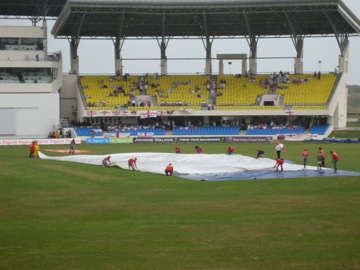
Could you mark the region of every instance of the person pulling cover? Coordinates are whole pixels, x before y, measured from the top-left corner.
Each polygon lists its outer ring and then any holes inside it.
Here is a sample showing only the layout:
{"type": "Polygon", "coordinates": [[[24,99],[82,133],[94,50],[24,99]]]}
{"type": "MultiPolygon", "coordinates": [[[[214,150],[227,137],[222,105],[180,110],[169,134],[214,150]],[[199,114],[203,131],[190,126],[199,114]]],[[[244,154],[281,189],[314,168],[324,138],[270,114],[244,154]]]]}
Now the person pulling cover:
{"type": "Polygon", "coordinates": [[[257,150],[256,149],[257,153],[256,159],[258,159],[258,158],[263,156],[265,152],[262,150],[257,150]]]}
{"type": "Polygon", "coordinates": [[[227,152],[228,155],[232,155],[234,153],[235,149],[233,146],[229,146],[227,152]]]}
{"type": "Polygon", "coordinates": [[[128,164],[129,170],[132,169],[132,170],[136,170],[137,168],[136,161],[137,163],[137,158],[131,158],[128,160],[128,164]]]}
{"type": "Polygon", "coordinates": [[[105,167],[109,166],[111,162],[110,161],[111,156],[109,156],[105,158],[102,160],[102,166],[105,167]]]}
{"type": "Polygon", "coordinates": [[[166,166],[165,171],[166,176],[172,176],[173,172],[173,165],[170,163],[166,166]]]}
{"type": "Polygon", "coordinates": [[[276,168],[276,170],[277,172],[280,166],[281,170],[282,171],[283,171],[283,167],[284,159],[280,158],[277,158],[276,161],[276,163],[274,167],[276,168]]]}

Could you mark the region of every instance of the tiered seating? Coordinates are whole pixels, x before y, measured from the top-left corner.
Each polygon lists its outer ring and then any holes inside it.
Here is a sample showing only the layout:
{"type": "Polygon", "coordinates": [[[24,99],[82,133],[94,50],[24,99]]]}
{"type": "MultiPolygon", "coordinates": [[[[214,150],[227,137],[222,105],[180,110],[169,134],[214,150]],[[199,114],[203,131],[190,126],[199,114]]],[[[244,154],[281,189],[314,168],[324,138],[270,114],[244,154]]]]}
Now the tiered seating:
{"type": "Polygon", "coordinates": [[[216,108],[219,106],[228,106],[226,105],[235,106],[233,105],[242,106],[251,106],[255,105],[258,96],[269,92],[268,88],[265,89],[259,84],[260,80],[264,80],[267,76],[263,75],[258,75],[255,82],[250,82],[248,77],[242,76],[240,79],[232,75],[219,75],[217,85],[219,89],[220,85],[220,81],[225,79],[226,83],[226,87],[222,89],[220,88],[217,93],[216,104],[216,108]]]}
{"type": "Polygon", "coordinates": [[[201,126],[197,127],[174,127],[173,130],[173,134],[176,135],[239,135],[240,130],[240,126],[201,126]]]}
{"type": "Polygon", "coordinates": [[[22,77],[25,83],[51,83],[52,79],[52,76],[47,74],[43,72],[23,72],[22,75],[22,77]]]}
{"type": "Polygon", "coordinates": [[[5,73],[5,72],[1,74],[0,75],[0,83],[20,83],[20,81],[18,77],[14,75],[9,75],[9,73],[5,73]]]}
{"type": "MultiPolygon", "coordinates": [[[[141,134],[152,134],[156,136],[164,136],[165,134],[165,130],[162,128],[144,128],[134,129],[131,128],[127,129],[123,129],[119,132],[122,133],[126,133],[126,134],[130,133],[130,136],[141,136],[141,134]]],[[[113,129],[108,131],[111,134],[115,134],[117,131],[113,129]]]]}
{"type": "Polygon", "coordinates": [[[16,44],[17,45],[5,45],[5,49],[8,50],[19,50],[20,46],[16,44]]]}
{"type": "MultiPolygon", "coordinates": [[[[93,135],[91,133],[92,127],[76,127],[75,129],[74,127],[75,133],[76,131],[77,136],[89,136],[93,135]]],[[[97,129],[96,129],[94,133],[94,136],[102,136],[103,134],[103,132],[97,129]]]]}
{"type": "Polygon", "coordinates": [[[209,98],[209,94],[206,88],[205,82],[210,78],[209,76],[191,75],[173,75],[169,76],[161,76],[156,80],[149,80],[150,85],[152,83],[158,84],[158,87],[153,87],[149,86],[147,90],[147,94],[154,96],[156,96],[158,105],[169,104],[168,106],[178,106],[179,102],[181,102],[182,106],[197,106],[199,109],[204,101],[205,102],[209,98]],[[196,87],[200,88],[196,91],[196,87]]]}
{"type": "Polygon", "coordinates": [[[1,73],[0,76],[0,83],[22,83],[20,82],[29,83],[51,83],[52,79],[52,75],[46,75],[46,73],[43,73],[23,72],[20,77],[22,77],[21,81],[17,75],[10,75],[7,73],[1,73]]]}
{"type": "Polygon", "coordinates": [[[130,76],[128,81],[120,80],[122,81],[115,80],[111,80],[109,76],[82,76],[81,79],[81,85],[82,85],[87,104],[95,104],[91,108],[95,110],[112,109],[118,106],[122,106],[130,101],[130,95],[139,95],[138,90],[131,91],[131,86],[134,81],[137,82],[138,80],[137,76],[130,76]],[[122,84],[125,93],[118,93],[117,96],[109,96],[122,84]],[[106,85],[106,88],[103,87],[106,85]],[[99,102],[104,101],[106,102],[99,102]]]}
{"type": "Polygon", "coordinates": [[[329,125],[316,125],[312,127],[310,131],[310,133],[314,134],[323,135],[324,135],[329,127],[329,125]]]}
{"type": "Polygon", "coordinates": [[[291,83],[287,85],[288,89],[278,89],[277,92],[284,95],[284,105],[310,106],[326,106],[327,103],[336,80],[336,76],[332,74],[323,74],[320,80],[309,75],[291,75],[290,77],[291,83]],[[307,76],[311,80],[306,82],[305,81],[298,84],[292,81],[300,79],[305,79],[307,76]]]}
{"type": "Polygon", "coordinates": [[[268,135],[287,134],[293,134],[304,133],[305,128],[302,126],[292,129],[286,128],[282,128],[270,129],[272,128],[264,129],[250,129],[246,131],[246,135],[268,135]]]}
{"type": "MultiPolygon", "coordinates": [[[[284,88],[278,88],[275,93],[284,95],[284,105],[298,106],[292,109],[308,109],[321,110],[326,109],[326,105],[336,80],[336,76],[332,74],[323,74],[320,80],[312,77],[313,76],[308,74],[306,75],[290,75],[289,83],[283,83],[279,84],[284,88]],[[294,83],[294,81],[301,79],[302,83],[294,83]],[[306,78],[311,80],[305,81],[306,78]]],[[[260,82],[265,82],[269,75],[260,75],[254,76],[256,82],[250,82],[249,78],[244,76],[238,78],[228,75],[218,75],[218,88],[220,85],[220,80],[226,80],[226,88],[218,90],[218,95],[216,99],[216,109],[226,110],[243,109],[280,109],[284,109],[283,106],[254,106],[258,97],[269,92],[269,86],[264,87],[260,82]],[[241,107],[232,107],[234,106],[243,106],[241,107]]]]}
{"type": "Polygon", "coordinates": [[[284,110],[284,106],[264,106],[248,105],[250,106],[242,105],[219,105],[215,106],[216,111],[217,110],[284,110]]]}
{"type": "Polygon", "coordinates": [[[37,46],[35,45],[21,45],[20,48],[20,50],[37,50],[37,46]]]}
{"type": "MultiPolygon", "coordinates": [[[[219,75],[217,79],[217,94],[214,110],[284,110],[284,106],[293,106],[293,110],[305,110],[309,109],[318,110],[326,109],[327,103],[336,80],[336,76],[332,74],[323,74],[320,80],[310,75],[290,75],[290,79],[288,83],[281,83],[276,93],[284,96],[284,104],[280,106],[257,106],[258,99],[261,95],[269,93],[269,85],[265,86],[264,82],[270,75],[254,75],[255,81],[252,82],[249,77],[242,76],[240,79],[232,75],[219,75]],[[226,80],[226,86],[221,88],[220,80],[226,80]],[[296,80],[302,80],[298,84],[296,80]]],[[[156,97],[157,103],[150,107],[131,107],[130,110],[177,110],[182,107],[194,110],[199,110],[208,103],[212,103],[206,86],[206,82],[211,80],[209,76],[196,75],[168,75],[155,78],[146,76],[145,82],[147,83],[146,95],[156,97]]],[[[112,109],[112,108],[122,106],[130,101],[130,96],[135,96],[139,95],[139,90],[132,90],[132,84],[138,83],[138,76],[131,76],[127,82],[124,81],[110,80],[110,76],[83,76],[81,81],[88,106],[95,110],[112,109]],[[125,93],[120,93],[116,96],[110,96],[119,85],[122,85],[125,93]]]]}

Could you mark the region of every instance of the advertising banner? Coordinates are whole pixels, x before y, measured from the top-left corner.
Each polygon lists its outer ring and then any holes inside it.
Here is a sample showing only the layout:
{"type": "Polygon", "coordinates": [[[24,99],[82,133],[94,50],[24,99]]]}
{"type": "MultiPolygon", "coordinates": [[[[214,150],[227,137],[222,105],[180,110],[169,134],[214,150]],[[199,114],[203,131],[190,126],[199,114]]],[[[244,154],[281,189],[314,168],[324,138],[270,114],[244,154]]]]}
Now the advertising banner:
{"type": "MultiPolygon", "coordinates": [[[[0,144],[1,146],[20,145],[29,145],[34,141],[38,141],[36,142],[40,145],[65,145],[70,144],[70,143],[73,139],[73,138],[68,138],[54,139],[50,138],[48,139],[24,139],[4,140],[0,140],[0,144]]],[[[79,138],[75,138],[75,143],[77,144],[81,144],[81,140],[79,138]]]]}
{"type": "Polygon", "coordinates": [[[268,137],[252,136],[244,136],[242,137],[227,137],[226,140],[228,142],[268,142],[274,139],[272,137],[268,137]]]}
{"type": "Polygon", "coordinates": [[[86,144],[110,144],[110,139],[108,138],[86,138],[86,144]]]}
{"type": "Polygon", "coordinates": [[[138,137],[136,138],[134,138],[133,141],[135,143],[171,143],[175,142],[175,138],[171,137],[154,138],[138,137]]]}
{"type": "Polygon", "coordinates": [[[114,137],[108,139],[110,139],[110,144],[118,144],[129,143],[133,143],[133,138],[128,137],[126,138],[121,138],[123,137],[117,138],[112,138],[114,137]]]}

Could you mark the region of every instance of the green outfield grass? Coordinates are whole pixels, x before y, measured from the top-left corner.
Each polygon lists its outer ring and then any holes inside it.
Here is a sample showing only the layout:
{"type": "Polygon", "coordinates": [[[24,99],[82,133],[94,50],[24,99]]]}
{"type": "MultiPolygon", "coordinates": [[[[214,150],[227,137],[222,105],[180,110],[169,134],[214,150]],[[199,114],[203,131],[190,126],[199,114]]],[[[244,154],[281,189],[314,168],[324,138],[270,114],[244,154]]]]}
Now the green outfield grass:
{"type": "MultiPolygon", "coordinates": [[[[192,269],[360,269],[360,177],[328,177],[230,181],[195,181],[174,177],[129,171],[113,167],[104,168],[100,166],[50,160],[28,159],[28,146],[1,146],[0,199],[0,269],[192,269]]],[[[315,165],[317,148],[321,146],[327,153],[326,165],[331,166],[329,151],[334,150],[342,157],[338,164],[340,170],[360,171],[359,158],[360,144],[296,143],[286,142],[285,158],[301,164],[301,151],[306,147],[310,151],[309,165],[315,165]]],[[[99,145],[83,145],[77,145],[76,150],[87,150],[94,154],[107,154],[127,152],[174,152],[175,144],[99,145]]],[[[275,143],[235,143],[237,153],[256,157],[256,149],[264,149],[266,157],[275,158],[275,143]]],[[[226,152],[227,144],[200,144],[208,154],[226,152]]],[[[65,146],[40,146],[45,155],[66,155],[48,151],[55,149],[69,149],[65,146]]],[[[195,144],[180,144],[184,153],[193,153],[195,144]]]]}

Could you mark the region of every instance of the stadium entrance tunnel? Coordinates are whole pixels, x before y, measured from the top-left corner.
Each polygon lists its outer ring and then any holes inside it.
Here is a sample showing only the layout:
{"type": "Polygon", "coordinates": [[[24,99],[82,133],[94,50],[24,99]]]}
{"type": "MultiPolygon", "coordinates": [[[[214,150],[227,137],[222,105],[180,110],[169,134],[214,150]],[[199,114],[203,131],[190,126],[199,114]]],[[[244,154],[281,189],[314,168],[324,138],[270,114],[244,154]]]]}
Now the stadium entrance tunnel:
{"type": "MultiPolygon", "coordinates": [[[[167,164],[171,163],[174,167],[174,175],[182,178],[200,181],[239,180],[266,179],[292,178],[330,176],[360,176],[360,172],[352,172],[339,170],[335,174],[331,168],[324,168],[320,170],[313,166],[308,166],[304,170],[303,165],[295,164],[287,159],[283,165],[285,171],[274,171],[275,160],[267,158],[255,158],[238,154],[229,155],[223,154],[191,154],[157,153],[151,152],[149,153],[134,152],[128,153],[110,154],[110,166],[117,166],[123,169],[128,169],[128,159],[137,157],[137,171],[146,172],[164,175],[164,171],[167,164]]],[[[39,152],[39,158],[46,159],[82,163],[101,166],[104,158],[109,156],[109,154],[105,155],[80,155],[58,156],[51,157],[39,152]]]]}

